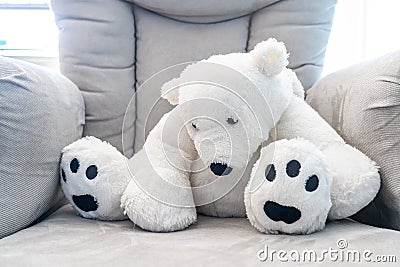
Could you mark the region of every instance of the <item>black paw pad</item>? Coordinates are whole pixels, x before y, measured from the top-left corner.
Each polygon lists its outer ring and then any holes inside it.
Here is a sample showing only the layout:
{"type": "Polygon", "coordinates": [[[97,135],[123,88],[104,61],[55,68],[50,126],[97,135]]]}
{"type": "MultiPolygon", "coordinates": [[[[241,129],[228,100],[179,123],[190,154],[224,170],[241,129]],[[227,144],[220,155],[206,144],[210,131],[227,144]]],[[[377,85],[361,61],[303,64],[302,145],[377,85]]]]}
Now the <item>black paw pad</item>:
{"type": "Polygon", "coordinates": [[[75,158],[70,162],[70,169],[72,173],[77,173],[78,170],[80,165],[79,161],[75,158]]]}
{"type": "Polygon", "coordinates": [[[305,187],[306,191],[311,192],[315,191],[318,187],[319,183],[319,180],[317,176],[315,175],[310,176],[308,179],[307,179],[305,187]]]}
{"type": "Polygon", "coordinates": [[[301,212],[297,208],[288,206],[284,206],[272,201],[267,201],[264,205],[264,211],[267,216],[272,220],[276,222],[282,221],[287,224],[291,224],[297,221],[301,218],[301,212]]]}
{"type": "Polygon", "coordinates": [[[291,160],[291,161],[287,163],[286,170],[287,175],[292,178],[298,176],[300,171],[301,165],[297,160],[291,160]]]}
{"type": "Polygon", "coordinates": [[[210,169],[215,175],[220,176],[224,176],[229,174],[232,170],[232,168],[223,163],[213,163],[210,165],[210,169]]]}
{"type": "Polygon", "coordinates": [[[97,166],[93,165],[89,166],[86,170],[86,177],[91,180],[95,178],[97,176],[98,172],[97,166]]]}
{"type": "Polygon", "coordinates": [[[64,182],[66,182],[66,175],[64,169],[61,169],[61,175],[64,182]]]}
{"type": "Polygon", "coordinates": [[[81,195],[79,196],[73,195],[72,198],[75,205],[80,209],[85,212],[93,211],[97,210],[98,206],[98,204],[93,196],[89,195],[81,195]]]}
{"type": "Polygon", "coordinates": [[[265,176],[267,180],[271,182],[275,179],[276,175],[276,173],[275,166],[272,164],[268,164],[270,165],[267,165],[265,172],[265,176]]]}

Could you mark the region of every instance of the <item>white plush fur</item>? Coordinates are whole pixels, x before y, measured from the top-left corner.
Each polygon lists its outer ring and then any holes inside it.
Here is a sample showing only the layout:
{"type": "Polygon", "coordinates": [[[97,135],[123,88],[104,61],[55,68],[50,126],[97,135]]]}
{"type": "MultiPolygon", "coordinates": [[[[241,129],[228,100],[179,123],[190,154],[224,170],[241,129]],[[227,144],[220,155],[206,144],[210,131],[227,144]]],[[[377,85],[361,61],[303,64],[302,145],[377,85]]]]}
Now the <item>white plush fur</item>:
{"type": "Polygon", "coordinates": [[[292,101],[276,126],[271,132],[271,136],[270,141],[279,140],[284,138],[289,139],[299,137],[312,141],[324,154],[329,167],[332,173],[333,180],[332,193],[332,209],[329,214],[329,219],[341,219],[352,215],[367,205],[376,195],[380,187],[380,179],[377,166],[373,161],[355,148],[348,145],[343,140],[327,122],[322,119],[318,113],[314,110],[303,100],[297,97],[293,97],[292,101]]]}
{"type": "Polygon", "coordinates": [[[268,76],[278,75],[288,64],[288,54],[285,46],[283,42],[279,42],[275,39],[272,38],[267,41],[258,43],[253,50],[249,53],[254,63],[258,68],[261,72],[268,76]]]}
{"type": "Polygon", "coordinates": [[[188,172],[190,168],[190,160],[195,155],[195,151],[185,129],[182,125],[181,119],[173,111],[164,115],[160,121],[153,129],[148,136],[143,149],[136,154],[133,158],[129,160],[129,166],[134,178],[129,184],[123,195],[121,203],[125,212],[134,223],[144,229],[157,232],[166,232],[180,230],[185,228],[196,221],[197,218],[192,194],[188,177],[188,172]]]}
{"type": "MultiPolygon", "coordinates": [[[[243,200],[243,190],[248,181],[251,168],[248,163],[257,159],[252,156],[261,143],[268,138],[269,132],[273,128],[288,105],[293,94],[304,94],[303,90],[299,90],[299,82],[292,71],[276,64],[276,75],[268,76],[255,63],[256,56],[265,53],[264,58],[270,58],[269,64],[275,63],[271,59],[279,61],[287,61],[286,49],[282,49],[282,44],[271,39],[256,47],[252,53],[237,53],[226,55],[216,55],[186,68],[180,77],[165,84],[162,89],[162,96],[166,98],[173,104],[179,104],[172,112],[178,113],[186,126],[190,138],[200,159],[193,163],[190,178],[195,201],[199,212],[208,215],[223,217],[245,217],[245,210],[243,200]],[[233,168],[232,174],[222,177],[216,177],[208,168],[212,162],[224,163],[233,168]],[[234,126],[227,123],[228,117],[238,121],[234,126]],[[274,53],[281,50],[273,56],[268,57],[268,53],[274,53]],[[198,127],[195,131],[192,126],[192,122],[198,127]]],[[[271,71],[275,67],[270,66],[271,71]]]]}
{"type": "Polygon", "coordinates": [[[288,140],[284,139],[272,143],[262,149],[260,157],[254,166],[251,176],[251,179],[245,191],[245,200],[247,215],[252,225],[260,231],[266,233],[276,233],[307,234],[315,231],[320,230],[324,227],[331,205],[330,189],[331,187],[331,176],[324,155],[309,141],[302,139],[296,139],[288,140]],[[301,216],[299,220],[293,223],[289,224],[282,221],[274,221],[266,215],[263,208],[266,201],[273,201],[284,206],[295,207],[301,212],[301,216]],[[300,174],[296,177],[289,177],[286,173],[286,165],[292,160],[296,160],[301,163],[300,174]],[[319,180],[318,188],[312,192],[306,192],[305,185],[307,180],[311,175],[316,175],[319,180]],[[266,168],[269,164],[273,164],[276,171],[276,178],[272,181],[268,181],[265,174],[266,168]]]}
{"type": "Polygon", "coordinates": [[[372,200],[380,189],[380,182],[378,170],[378,166],[370,159],[358,150],[355,148],[348,145],[337,144],[333,143],[326,147],[322,150],[329,165],[332,170],[333,182],[331,195],[333,205],[329,213],[329,220],[340,219],[348,217],[356,213],[372,200]]]}
{"type": "Polygon", "coordinates": [[[69,145],[62,150],[62,156],[60,166],[61,186],[66,197],[78,213],[82,216],[86,218],[106,220],[119,220],[126,219],[120,206],[121,197],[131,177],[127,165],[127,159],[115,148],[108,143],[100,140],[94,137],[85,137],[69,145]],[[74,203],[73,198],[74,196],[89,195],[93,196],[97,202],[98,206],[97,210],[86,212],[82,210],[74,203]],[[86,175],[86,169],[93,164],[97,167],[97,176],[93,179],[88,179],[86,175]],[[70,164],[73,159],[77,159],[79,163],[79,167],[76,173],[71,172],[70,164]],[[62,176],[63,170],[65,174],[65,182],[62,176]]]}
{"type": "MultiPolygon", "coordinates": [[[[121,207],[131,220],[142,228],[150,231],[165,232],[184,229],[197,220],[196,211],[203,214],[222,217],[244,217],[247,213],[252,224],[262,232],[309,233],[323,228],[329,209],[329,218],[336,219],[352,215],[366,205],[375,197],[380,185],[376,164],[359,151],[345,144],[343,140],[304,100],[304,89],[293,71],[286,68],[288,55],[285,46],[273,38],[259,44],[250,53],[236,53],[214,56],[187,67],[178,78],[166,83],[161,90],[161,95],[176,107],[162,118],[150,133],[141,151],[128,161],[130,181],[121,199],[121,207]],[[287,225],[281,222],[271,224],[262,212],[264,203],[269,199],[289,205],[297,205],[303,215],[301,220],[287,225]],[[276,163],[279,171],[275,183],[262,182],[256,191],[250,190],[256,182],[263,178],[262,171],[268,161],[276,163]],[[305,163],[297,179],[285,179],[283,172],[285,162],[294,157],[305,163]],[[301,191],[301,186],[309,173],[317,173],[321,180],[321,187],[311,195],[301,191]],[[261,146],[268,146],[262,149],[261,157],[252,171],[252,166],[259,158],[259,151],[261,146]],[[276,157],[271,158],[271,146],[276,157]],[[246,186],[251,177],[250,185],[246,186]]],[[[80,156],[80,146],[70,150],[80,156]]],[[[92,153],[88,152],[81,157],[91,158],[92,153]]],[[[92,188],[79,189],[81,193],[92,188]]],[[[104,165],[110,164],[104,160],[104,165]]],[[[109,170],[113,167],[103,167],[109,170]]]]}

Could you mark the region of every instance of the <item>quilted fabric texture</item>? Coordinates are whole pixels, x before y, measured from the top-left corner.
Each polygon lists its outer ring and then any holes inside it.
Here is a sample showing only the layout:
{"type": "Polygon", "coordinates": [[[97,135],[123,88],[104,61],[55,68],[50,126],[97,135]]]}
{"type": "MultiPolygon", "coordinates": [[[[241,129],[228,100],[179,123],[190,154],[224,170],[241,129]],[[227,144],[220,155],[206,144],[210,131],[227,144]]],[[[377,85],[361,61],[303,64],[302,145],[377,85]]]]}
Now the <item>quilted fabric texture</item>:
{"type": "Polygon", "coordinates": [[[348,68],[330,75],[320,80],[313,88],[308,91],[307,101],[331,124],[348,143],[358,148],[376,162],[381,167],[380,171],[382,180],[381,189],[376,199],[354,217],[363,222],[383,227],[387,227],[400,230],[400,103],[400,50],[378,59],[348,68]]]}
{"type": "Polygon", "coordinates": [[[61,149],[81,136],[84,122],[84,106],[82,97],[75,85],[62,76],[35,65],[20,61],[0,57],[0,238],[4,237],[29,225],[41,216],[60,200],[58,165],[61,149]]]}
{"type": "Polygon", "coordinates": [[[177,76],[188,63],[216,54],[251,50],[257,42],[273,37],[285,42],[291,54],[290,67],[294,69],[306,88],[311,87],[320,76],[336,0],[317,1],[307,0],[252,0],[248,1],[218,0],[197,1],[159,0],[93,0],[89,1],[71,0],[51,0],[60,32],[60,63],[62,72],[76,84],[82,92],[86,103],[86,124],[83,135],[93,135],[108,141],[129,157],[142,146],[147,134],[163,114],[172,108],[166,101],[160,99],[160,87],[166,81],[177,76]]]}
{"type": "Polygon", "coordinates": [[[218,22],[246,15],[279,1],[280,0],[248,0],[244,1],[230,0],[221,0],[217,1],[213,0],[204,0],[200,1],[196,0],[184,0],[186,1],[178,0],[127,0],[130,2],[149,10],[157,13],[163,16],[169,17],[178,20],[188,22],[207,23],[218,22]]]}

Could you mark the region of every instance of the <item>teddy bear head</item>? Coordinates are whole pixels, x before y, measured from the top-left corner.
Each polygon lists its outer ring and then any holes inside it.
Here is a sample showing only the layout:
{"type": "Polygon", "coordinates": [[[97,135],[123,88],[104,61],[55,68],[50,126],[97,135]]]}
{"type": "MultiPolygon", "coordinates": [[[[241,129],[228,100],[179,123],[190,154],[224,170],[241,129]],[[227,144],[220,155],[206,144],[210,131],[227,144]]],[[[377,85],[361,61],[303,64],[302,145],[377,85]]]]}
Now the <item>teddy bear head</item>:
{"type": "Polygon", "coordinates": [[[293,95],[304,97],[304,91],[294,72],[286,68],[288,64],[288,54],[284,44],[273,39],[269,39],[256,45],[254,49],[248,53],[235,53],[224,55],[216,55],[191,65],[186,68],[179,77],[164,84],[161,91],[162,97],[168,100],[172,105],[178,105],[175,109],[183,119],[185,127],[198,153],[206,165],[208,164],[215,175],[227,175],[234,166],[242,166],[247,163],[262,141],[268,139],[269,132],[275,125],[288,105],[293,95]]]}

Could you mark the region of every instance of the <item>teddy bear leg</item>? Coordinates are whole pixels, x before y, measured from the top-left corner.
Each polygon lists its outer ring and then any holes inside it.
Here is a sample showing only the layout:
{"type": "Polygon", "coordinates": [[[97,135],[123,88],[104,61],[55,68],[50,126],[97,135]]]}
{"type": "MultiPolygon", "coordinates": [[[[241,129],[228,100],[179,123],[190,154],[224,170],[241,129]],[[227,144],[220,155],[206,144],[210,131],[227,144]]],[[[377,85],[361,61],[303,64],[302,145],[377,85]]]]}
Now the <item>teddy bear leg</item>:
{"type": "Polygon", "coordinates": [[[331,206],[330,192],[331,178],[327,165],[321,152],[309,141],[302,139],[296,139],[288,140],[284,139],[272,143],[262,149],[260,157],[253,168],[250,180],[245,190],[245,203],[247,216],[252,225],[261,232],[273,234],[281,233],[296,234],[308,234],[323,229],[331,206]]]}
{"type": "Polygon", "coordinates": [[[346,144],[340,143],[333,143],[321,150],[324,154],[332,173],[333,178],[331,195],[332,201],[332,207],[329,213],[329,219],[339,219],[348,217],[353,215],[367,205],[376,195],[380,187],[380,180],[378,168],[374,162],[357,149],[346,144]]]}
{"type": "Polygon", "coordinates": [[[320,149],[325,157],[332,175],[332,210],[329,215],[329,219],[338,219],[350,216],[357,212],[368,204],[377,195],[380,185],[380,178],[376,164],[364,154],[355,148],[347,145],[344,141],[328,123],[313,109],[303,100],[297,97],[293,97],[292,101],[271,133],[271,140],[289,139],[299,137],[310,141],[320,149]]]}

